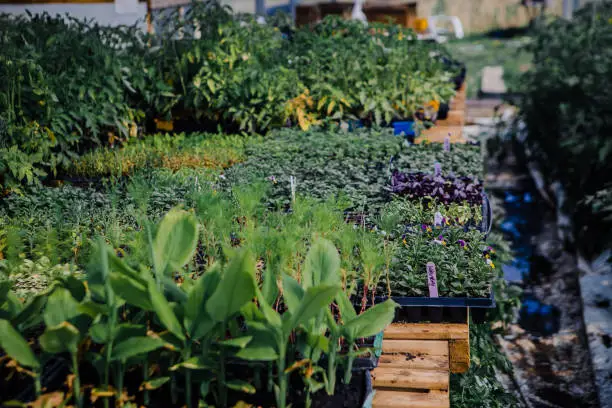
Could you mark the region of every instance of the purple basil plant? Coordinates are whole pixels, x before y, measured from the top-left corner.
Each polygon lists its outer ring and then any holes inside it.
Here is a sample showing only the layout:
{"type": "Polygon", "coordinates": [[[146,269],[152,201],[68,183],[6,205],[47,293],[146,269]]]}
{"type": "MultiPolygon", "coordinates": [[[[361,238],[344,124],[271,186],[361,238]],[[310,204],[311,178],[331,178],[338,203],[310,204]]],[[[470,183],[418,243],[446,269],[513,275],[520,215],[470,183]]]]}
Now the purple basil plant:
{"type": "Polygon", "coordinates": [[[396,170],[392,175],[391,188],[392,193],[411,198],[432,197],[443,203],[448,204],[454,202],[467,202],[471,204],[477,205],[482,203],[482,198],[483,186],[481,181],[467,177],[459,177],[435,175],[422,173],[405,173],[396,170]]]}

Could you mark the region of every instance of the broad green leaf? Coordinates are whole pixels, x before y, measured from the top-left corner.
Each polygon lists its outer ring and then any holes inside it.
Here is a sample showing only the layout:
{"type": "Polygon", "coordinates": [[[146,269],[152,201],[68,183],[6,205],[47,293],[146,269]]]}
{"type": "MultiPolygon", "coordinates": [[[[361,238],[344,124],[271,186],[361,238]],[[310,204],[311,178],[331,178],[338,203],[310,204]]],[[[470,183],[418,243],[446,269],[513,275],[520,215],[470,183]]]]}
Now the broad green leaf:
{"type": "Polygon", "coordinates": [[[213,328],[216,323],[208,313],[206,309],[206,303],[215,291],[221,279],[220,272],[220,264],[215,264],[205,272],[195,283],[189,292],[185,309],[185,327],[188,328],[191,338],[198,339],[202,337],[213,328]]]}
{"type": "Polygon", "coordinates": [[[306,256],[302,280],[302,285],[305,289],[322,284],[330,285],[339,284],[341,279],[340,272],[340,257],[336,248],[329,240],[323,239],[319,239],[313,243],[306,256]]]}
{"type": "Polygon", "coordinates": [[[297,310],[302,299],[304,295],[304,291],[300,284],[292,277],[287,275],[283,277],[283,298],[288,309],[291,313],[295,313],[297,310]]]}
{"type": "Polygon", "coordinates": [[[29,327],[37,322],[39,322],[42,317],[42,312],[47,302],[47,296],[41,295],[37,295],[29,302],[27,304],[22,311],[13,318],[11,322],[17,327],[21,328],[21,329],[29,327]]]}
{"type": "Polygon", "coordinates": [[[34,354],[25,339],[13,327],[7,320],[0,320],[0,348],[3,349],[6,354],[18,362],[20,365],[33,368],[38,368],[40,365],[34,354]]]}
{"type": "Polygon", "coordinates": [[[126,340],[132,337],[143,337],[147,335],[147,327],[143,324],[123,323],[116,326],[115,331],[114,342],[120,342],[126,340]]]}
{"type": "Polygon", "coordinates": [[[89,328],[89,333],[93,342],[100,344],[106,344],[110,339],[110,329],[107,323],[100,322],[93,325],[89,328]]]}
{"type": "Polygon", "coordinates": [[[242,337],[238,337],[222,341],[219,342],[220,345],[230,347],[234,347],[243,348],[252,340],[252,336],[240,336],[242,337]]]}
{"type": "Polygon", "coordinates": [[[243,392],[249,394],[254,394],[256,393],[256,389],[254,386],[247,382],[239,380],[233,379],[235,380],[230,380],[225,382],[225,385],[229,388],[236,391],[243,392]]]}
{"type": "Polygon", "coordinates": [[[350,321],[344,323],[343,331],[347,334],[347,338],[354,339],[364,337],[372,336],[384,330],[393,320],[395,316],[395,309],[397,305],[394,301],[388,300],[371,308],[370,308],[350,321]]]}
{"type": "Polygon", "coordinates": [[[310,319],[314,317],[329,306],[340,289],[340,286],[319,285],[319,286],[309,288],[306,292],[297,311],[293,313],[290,320],[288,320],[289,327],[285,326],[283,328],[286,333],[297,327],[301,324],[305,324],[310,319]]]}
{"type": "Polygon", "coordinates": [[[256,285],[254,276],[255,268],[255,263],[253,259],[247,252],[243,250],[238,253],[230,262],[226,268],[218,285],[214,293],[206,303],[206,308],[209,314],[217,321],[221,322],[228,319],[240,311],[241,308],[255,297],[255,291],[256,285]]]}
{"type": "Polygon", "coordinates": [[[78,303],[67,289],[58,287],[52,293],[49,297],[44,311],[43,316],[46,325],[50,327],[57,326],[64,322],[73,318],[79,314],[78,309],[78,303]]]}
{"type": "Polygon", "coordinates": [[[76,353],[79,340],[79,331],[72,325],[65,321],[58,325],[53,327],[47,327],[44,333],[39,337],[39,342],[44,351],[50,353],[57,353],[66,352],[76,353]]]}
{"type": "Polygon", "coordinates": [[[159,388],[169,381],[171,377],[165,376],[167,377],[161,377],[149,380],[150,381],[143,382],[139,388],[140,391],[149,390],[154,390],[159,388]]]}
{"type": "Polygon", "coordinates": [[[197,356],[176,364],[168,369],[171,371],[175,371],[181,368],[192,370],[209,370],[212,368],[210,363],[206,362],[203,357],[197,356]]]}
{"type": "Polygon", "coordinates": [[[196,249],[198,238],[198,230],[196,220],[193,214],[176,208],[169,211],[160,222],[153,245],[153,256],[156,270],[159,273],[164,274],[173,269],[179,269],[191,259],[196,249]]]}
{"type": "Polygon", "coordinates": [[[134,337],[128,338],[114,345],[112,352],[112,360],[124,360],[134,356],[147,353],[162,347],[164,346],[164,342],[162,339],[145,336],[143,337],[134,337]]]}
{"type": "Polygon", "coordinates": [[[155,284],[149,284],[149,295],[152,306],[162,324],[175,336],[181,340],[185,341],[185,336],[182,330],[182,328],[169,303],[161,292],[157,288],[155,284]]]}
{"type": "Polygon", "coordinates": [[[110,283],[115,293],[129,304],[149,311],[153,310],[153,306],[150,299],[148,288],[149,285],[141,282],[129,276],[116,272],[111,272],[109,275],[110,283]]]}
{"type": "Polygon", "coordinates": [[[345,291],[341,291],[336,298],[336,302],[338,306],[340,313],[342,321],[345,323],[353,319],[358,315],[355,311],[354,307],[345,291]]]}
{"type": "Polygon", "coordinates": [[[266,301],[263,296],[260,290],[256,287],[256,293],[259,304],[259,309],[262,313],[266,321],[271,325],[279,329],[283,328],[282,327],[282,321],[280,316],[278,312],[271,307],[266,301]]]}
{"type": "Polygon", "coordinates": [[[278,355],[270,336],[255,336],[246,347],[239,350],[236,354],[237,357],[244,360],[259,361],[272,361],[277,359],[278,355]]]}

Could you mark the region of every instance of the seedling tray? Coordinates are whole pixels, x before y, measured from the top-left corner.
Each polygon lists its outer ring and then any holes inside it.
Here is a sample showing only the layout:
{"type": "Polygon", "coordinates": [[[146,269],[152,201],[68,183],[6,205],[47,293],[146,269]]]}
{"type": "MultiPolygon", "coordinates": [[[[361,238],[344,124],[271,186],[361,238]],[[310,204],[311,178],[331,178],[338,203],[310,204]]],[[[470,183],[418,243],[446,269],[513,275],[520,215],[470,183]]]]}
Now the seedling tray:
{"type": "MultiPolygon", "coordinates": [[[[466,321],[469,307],[473,323],[482,323],[486,321],[486,313],[488,309],[494,308],[496,304],[493,293],[489,297],[485,298],[459,297],[440,297],[436,298],[428,297],[392,297],[390,298],[401,306],[396,309],[396,315],[394,321],[400,321],[410,323],[429,321],[433,323],[447,322],[456,323],[461,323],[466,321]]],[[[387,297],[376,297],[374,303],[381,303],[388,299],[387,297]]]]}

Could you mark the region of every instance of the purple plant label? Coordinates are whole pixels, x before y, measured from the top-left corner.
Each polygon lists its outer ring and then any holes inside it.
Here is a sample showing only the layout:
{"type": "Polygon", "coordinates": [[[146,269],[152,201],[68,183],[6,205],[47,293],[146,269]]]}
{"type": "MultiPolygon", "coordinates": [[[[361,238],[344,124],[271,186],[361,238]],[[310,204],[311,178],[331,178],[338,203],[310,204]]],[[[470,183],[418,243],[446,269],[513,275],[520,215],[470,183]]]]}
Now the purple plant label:
{"type": "Polygon", "coordinates": [[[443,217],[441,213],[440,212],[436,212],[434,215],[434,225],[437,226],[442,226],[443,224],[443,217]]]}
{"type": "Polygon", "coordinates": [[[441,172],[441,164],[438,162],[437,161],[434,165],[434,175],[436,176],[440,176],[441,172]]]}
{"type": "Polygon", "coordinates": [[[445,137],[444,142],[444,151],[446,152],[450,152],[450,133],[449,136],[445,137]]]}
{"type": "Polygon", "coordinates": [[[429,261],[426,265],[427,272],[427,276],[429,292],[429,296],[437,298],[438,296],[438,292],[436,272],[436,268],[434,263],[429,261]]]}

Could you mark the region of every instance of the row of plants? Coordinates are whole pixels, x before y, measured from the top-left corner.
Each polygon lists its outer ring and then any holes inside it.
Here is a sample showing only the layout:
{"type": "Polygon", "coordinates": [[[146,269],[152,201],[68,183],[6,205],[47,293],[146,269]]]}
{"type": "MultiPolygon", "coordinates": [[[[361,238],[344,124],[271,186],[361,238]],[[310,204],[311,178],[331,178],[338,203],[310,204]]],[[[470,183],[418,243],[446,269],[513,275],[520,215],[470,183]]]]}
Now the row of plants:
{"type": "Polygon", "coordinates": [[[331,395],[336,389],[336,374],[341,370],[344,384],[350,384],[353,362],[361,352],[353,350],[359,339],[377,334],[393,320],[395,305],[390,300],[358,315],[349,300],[350,289],[342,279],[340,254],[329,240],[314,237],[309,250],[299,264],[298,276],[276,275],[272,262],[260,267],[247,249],[225,245],[221,256],[202,271],[195,271],[188,266],[197,255],[200,233],[196,217],[191,213],[174,208],[157,225],[149,224],[141,232],[141,246],[132,248],[135,252],[120,256],[101,239],[84,281],[67,275],[24,305],[3,283],[0,344],[11,360],[4,367],[17,367],[17,373],[4,386],[3,396],[15,396],[10,383],[23,384],[24,378],[31,377],[34,398],[42,402],[52,399],[84,407],[102,398],[104,406],[138,403],[148,406],[164,406],[206,404],[229,406],[256,393],[255,401],[265,401],[271,393],[277,407],[285,407],[289,401],[305,399],[305,406],[311,406],[313,395],[322,390],[331,395]],[[55,385],[50,378],[53,372],[46,369],[52,361],[69,368],[69,380],[55,385]],[[31,328],[43,331],[30,346],[23,336],[31,328]],[[289,388],[290,382],[302,379],[299,388],[289,388]],[[327,365],[319,362],[324,353],[327,365]],[[329,308],[333,301],[337,309],[329,308]]]}
{"type": "Polygon", "coordinates": [[[612,183],[611,175],[612,142],[609,137],[612,126],[608,88],[611,78],[611,56],[606,50],[610,48],[612,37],[612,2],[600,1],[587,4],[573,15],[572,20],[557,19],[541,24],[529,46],[534,56],[531,70],[521,77],[519,89],[523,94],[519,102],[521,120],[524,124],[524,142],[529,148],[532,159],[538,163],[546,182],[549,195],[554,195],[559,184],[563,189],[558,203],[573,220],[575,241],[588,258],[595,257],[611,244],[609,190],[612,183]]]}
{"type": "Polygon", "coordinates": [[[144,33],[136,27],[118,26],[108,27],[68,17],[43,15],[0,15],[0,74],[4,79],[0,88],[0,134],[4,142],[0,147],[0,182],[4,188],[18,188],[22,182],[30,183],[71,165],[74,158],[99,146],[116,146],[152,128],[169,129],[172,121],[178,127],[211,131],[220,128],[227,132],[263,132],[282,126],[298,126],[304,130],[315,124],[354,120],[381,125],[400,118],[411,118],[426,107],[448,101],[456,89],[452,79],[458,68],[449,61],[447,52],[438,45],[419,41],[411,30],[389,25],[364,26],[360,23],[329,18],[314,28],[289,29],[282,33],[275,24],[258,24],[253,17],[234,15],[229,8],[211,0],[192,4],[185,15],[169,14],[160,21],[155,34],[144,33]]]}
{"type": "MultiPolygon", "coordinates": [[[[397,196],[390,193],[392,169],[407,172],[438,172],[445,177],[482,175],[479,146],[406,145],[389,132],[363,131],[356,133],[314,130],[306,133],[284,130],[261,142],[239,146],[246,160],[226,170],[201,164],[175,171],[150,160],[127,177],[104,177],[88,188],[70,186],[29,188],[26,194],[8,196],[1,204],[0,215],[6,234],[0,236],[1,270],[13,287],[4,318],[30,345],[36,360],[3,360],[2,370],[16,377],[8,388],[12,393],[19,388],[11,384],[32,384],[29,395],[4,394],[24,401],[35,397],[37,377],[48,395],[40,397],[87,405],[92,398],[100,403],[184,405],[197,403],[233,406],[240,400],[266,406],[282,406],[281,394],[295,405],[359,406],[366,397],[356,365],[373,339],[365,339],[381,330],[397,314],[393,302],[380,303],[387,296],[426,296],[426,263],[436,263],[440,296],[487,296],[494,290],[499,304],[511,310],[504,287],[500,288],[498,263],[506,252],[493,252],[483,240],[481,203],[458,200],[449,204],[430,196],[397,196]],[[245,290],[250,296],[229,318],[225,331],[214,317],[214,325],[192,344],[188,314],[197,309],[207,313],[220,305],[207,300],[214,290],[197,299],[202,308],[182,301],[197,287],[208,287],[218,274],[222,283],[231,269],[242,278],[233,290],[245,290]],[[290,328],[297,304],[317,283],[308,284],[313,257],[321,269],[336,271],[325,276],[338,286],[312,317],[290,328]],[[175,223],[187,231],[197,230],[194,249],[180,266],[159,267],[161,253],[172,257],[177,252],[156,242],[166,237],[167,245],[192,246],[162,227],[175,223]],[[67,289],[78,312],[61,322],[62,329],[44,320],[58,297],[65,299],[67,289]],[[115,304],[117,331],[114,340],[99,333],[116,333],[107,329],[112,312],[82,310],[106,302],[106,290],[107,285],[119,301],[115,304]],[[48,344],[67,327],[70,350],[49,348],[48,344]],[[351,320],[377,322],[356,333],[340,332],[351,320]],[[169,301],[171,314],[148,305],[159,292],[169,301]],[[44,304],[34,311],[38,322],[21,326],[23,310],[32,310],[34,301],[44,304]],[[130,356],[114,358],[112,349],[129,339],[130,356]],[[103,256],[108,259],[108,280],[99,279],[103,256]],[[51,366],[63,367],[55,382],[48,380],[51,366]],[[240,275],[233,268],[237,262],[244,268],[240,275]],[[177,204],[188,210],[172,210],[177,204]],[[185,340],[175,338],[184,331],[185,340]],[[285,386],[292,392],[279,392],[285,386]]],[[[453,377],[455,406],[500,406],[497,401],[510,401],[492,374],[502,359],[493,346],[488,330],[481,329],[473,370],[465,377],[453,377]],[[464,392],[475,385],[483,394],[464,392]]],[[[180,139],[176,147],[161,155],[197,149],[201,142],[185,147],[180,139]]],[[[222,149],[211,152],[211,160],[227,155],[222,149]]],[[[228,304],[233,293],[216,296],[228,304]]]]}

